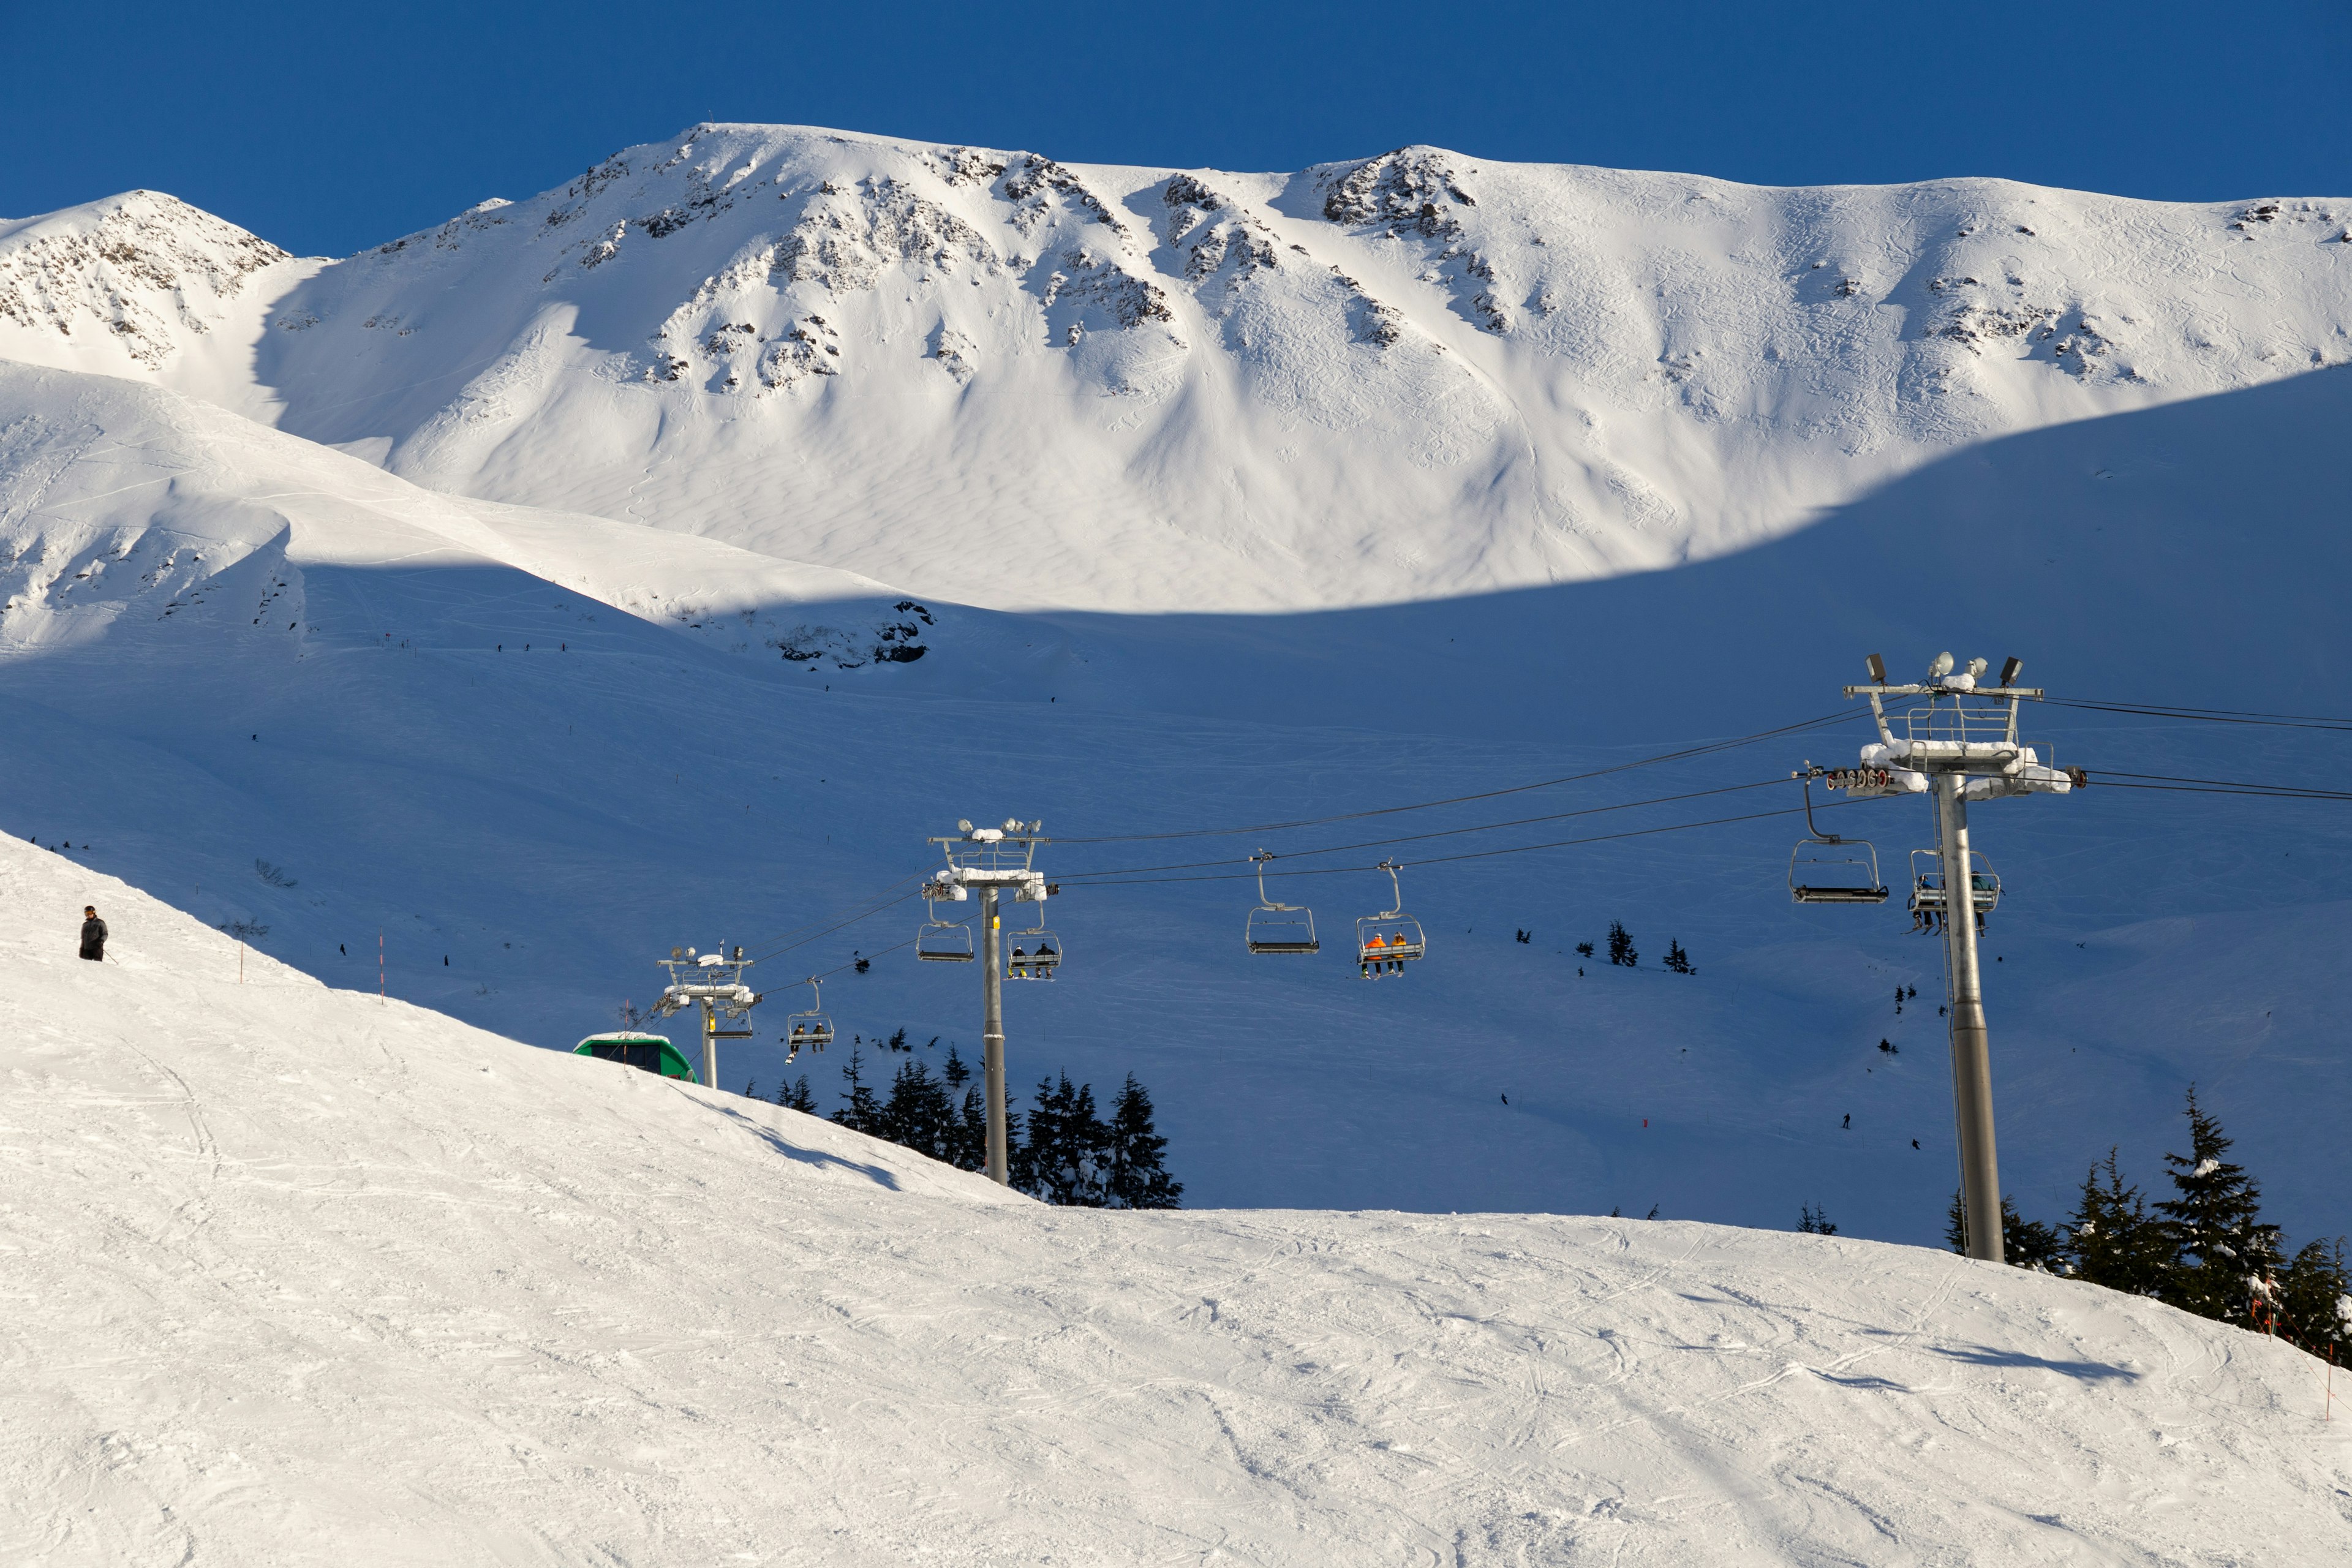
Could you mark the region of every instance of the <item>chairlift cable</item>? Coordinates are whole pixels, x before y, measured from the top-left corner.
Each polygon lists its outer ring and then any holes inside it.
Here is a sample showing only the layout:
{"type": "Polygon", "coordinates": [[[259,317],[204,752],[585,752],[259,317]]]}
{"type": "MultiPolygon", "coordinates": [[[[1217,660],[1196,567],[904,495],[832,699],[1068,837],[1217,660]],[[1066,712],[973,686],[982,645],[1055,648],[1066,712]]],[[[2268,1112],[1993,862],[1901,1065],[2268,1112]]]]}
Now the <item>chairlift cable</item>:
{"type": "Polygon", "coordinates": [[[754,962],[768,961],[862,921],[906,901],[917,895],[910,891],[850,916],[824,930],[761,954],[754,962]]]}
{"type": "Polygon", "coordinates": [[[2214,786],[2226,790],[2259,794],[2279,794],[2292,797],[2352,799],[2352,792],[2296,784],[2273,784],[2255,782],[2149,774],[2102,769],[2093,775],[2095,784],[2106,784],[2115,779],[2145,780],[2171,784],[2214,786]]]}
{"type": "MultiPolygon", "coordinates": [[[[1520,854],[1633,837],[1677,832],[1802,813],[1801,805],[1694,822],[1490,850],[1462,853],[1402,864],[1414,868],[1520,854]]],[[[1160,883],[1252,879],[1255,873],[1219,873],[1207,876],[1146,878],[1087,884],[1095,888],[1155,885],[1160,883]]],[[[1272,873],[1276,875],[1304,876],[1347,874],[1383,869],[1379,864],[1326,868],[1272,873]]],[[[1816,812],[1864,803],[1848,801],[1816,806],[1816,812]]]]}
{"type": "MultiPolygon", "coordinates": [[[[1750,783],[1591,807],[1519,819],[1316,848],[1284,851],[1283,858],[1328,854],[1471,834],[1750,790],[1790,782],[1785,775],[1750,783]]],[[[1248,856],[1191,863],[1064,873],[1056,879],[1082,886],[1102,885],[1093,879],[1249,863],[1248,856]]]]}
{"type": "Polygon", "coordinates": [[[2051,698],[2042,700],[2061,707],[2156,718],[2263,727],[2284,727],[2352,733],[2352,721],[2309,716],[2282,715],[2051,698]]]}
{"type": "Polygon", "coordinates": [[[1696,745],[1610,767],[1518,785],[1415,803],[1308,818],[1231,827],[1183,830],[1149,834],[1056,837],[1060,845],[1152,841],[1210,837],[1254,835],[1434,808],[1559,786],[1649,766],[1731,750],[1813,728],[1854,720],[1862,715],[1848,708],[1833,713],[1738,738],[1696,745]]]}

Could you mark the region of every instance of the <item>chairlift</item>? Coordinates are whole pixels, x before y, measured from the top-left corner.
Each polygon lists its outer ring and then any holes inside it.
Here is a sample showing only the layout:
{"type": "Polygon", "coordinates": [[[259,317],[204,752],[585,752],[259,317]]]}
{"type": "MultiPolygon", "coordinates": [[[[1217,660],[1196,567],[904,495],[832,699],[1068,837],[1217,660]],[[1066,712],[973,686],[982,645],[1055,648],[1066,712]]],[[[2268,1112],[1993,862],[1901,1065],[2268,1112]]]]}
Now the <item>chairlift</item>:
{"type": "Polygon", "coordinates": [[[1037,913],[1038,925],[1012,933],[1013,945],[1007,960],[1007,976],[1013,980],[1053,981],[1063,956],[1062,944],[1055,933],[1043,926],[1043,908],[1037,913]]]}
{"type": "Polygon", "coordinates": [[[1247,950],[1253,954],[1313,954],[1320,952],[1310,910],[1301,906],[1292,906],[1271,900],[1264,889],[1264,865],[1276,857],[1262,849],[1250,858],[1256,864],[1260,900],[1246,918],[1244,934],[1247,950]]]}
{"type": "Polygon", "coordinates": [[[968,924],[928,918],[917,935],[917,955],[921,961],[967,963],[974,959],[971,932],[968,924]]]}
{"type": "MultiPolygon", "coordinates": [[[[1912,851],[1913,889],[1908,907],[1916,914],[1941,918],[1949,906],[1940,850],[1924,849],[1912,851]]],[[[1969,901],[1980,927],[1986,915],[1997,908],[2000,893],[2000,882],[1981,851],[1969,851],[1969,901]]]]}
{"type": "Polygon", "coordinates": [[[1385,858],[1378,867],[1391,876],[1392,906],[1381,913],[1359,919],[1356,924],[1360,977],[1373,979],[1402,974],[1404,963],[1424,957],[1426,943],[1421,922],[1403,912],[1398,879],[1398,864],[1385,858]]]}
{"type": "Polygon", "coordinates": [[[821,1008],[821,985],[817,977],[812,976],[807,981],[813,990],[813,1003],[810,1012],[792,1014],[787,1019],[787,1033],[782,1041],[788,1045],[787,1065],[795,1059],[800,1050],[806,1046],[821,1053],[835,1037],[833,1024],[821,1008]]]}
{"type": "Polygon", "coordinates": [[[1891,894],[1881,876],[1874,847],[1868,841],[1820,832],[1811,816],[1809,780],[1804,785],[1804,807],[1809,833],[1791,851],[1788,883],[1794,902],[1830,904],[1882,904],[1891,894]]]}

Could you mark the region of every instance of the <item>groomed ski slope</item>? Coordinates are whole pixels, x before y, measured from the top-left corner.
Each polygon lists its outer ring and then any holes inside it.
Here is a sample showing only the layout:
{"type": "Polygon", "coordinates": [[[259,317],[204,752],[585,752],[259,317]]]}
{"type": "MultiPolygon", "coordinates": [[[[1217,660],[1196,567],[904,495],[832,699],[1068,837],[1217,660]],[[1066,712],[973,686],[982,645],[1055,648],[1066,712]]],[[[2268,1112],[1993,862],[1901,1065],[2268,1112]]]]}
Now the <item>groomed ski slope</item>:
{"type": "Polygon", "coordinates": [[[502,1040],[423,1009],[317,983],[236,944],[141,893],[29,845],[0,843],[1,1388],[0,1560],[17,1564],[610,1563],[2315,1563],[2352,1560],[2352,1425],[2323,1426],[2315,1365],[2288,1347],[2110,1293],[1914,1248],[1679,1223],[1524,1215],[1056,1212],[796,1113],[502,1040]],[[73,957],[75,911],[96,900],[115,933],[103,967],[73,957]]]}

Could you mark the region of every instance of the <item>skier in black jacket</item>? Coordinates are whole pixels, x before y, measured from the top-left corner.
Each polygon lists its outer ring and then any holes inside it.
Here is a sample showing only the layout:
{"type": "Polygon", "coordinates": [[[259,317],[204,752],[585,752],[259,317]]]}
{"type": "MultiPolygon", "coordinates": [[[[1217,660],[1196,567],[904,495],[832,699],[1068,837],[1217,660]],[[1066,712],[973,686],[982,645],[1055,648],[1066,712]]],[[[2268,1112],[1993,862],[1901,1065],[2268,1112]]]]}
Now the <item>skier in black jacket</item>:
{"type": "Polygon", "coordinates": [[[105,922],[100,919],[94,906],[85,906],[85,920],[81,928],[79,955],[83,960],[102,961],[104,946],[109,933],[105,922]]]}

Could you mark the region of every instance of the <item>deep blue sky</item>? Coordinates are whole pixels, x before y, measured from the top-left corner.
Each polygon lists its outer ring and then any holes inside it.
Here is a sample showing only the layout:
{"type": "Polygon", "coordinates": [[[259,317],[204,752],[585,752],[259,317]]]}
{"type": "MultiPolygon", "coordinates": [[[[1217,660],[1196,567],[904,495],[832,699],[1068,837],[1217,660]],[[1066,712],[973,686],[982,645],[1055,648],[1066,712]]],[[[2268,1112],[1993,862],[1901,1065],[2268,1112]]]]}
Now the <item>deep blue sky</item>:
{"type": "Polygon", "coordinates": [[[1626,0],[1609,5],[1190,4],[1139,7],[606,3],[177,4],[0,1],[0,214],[23,216],[137,185],[170,191],[301,252],[340,254],[436,221],[489,195],[520,197],[563,181],[610,152],[708,119],[794,122],[1045,152],[1063,160],[1283,170],[1422,141],[1486,157],[1683,170],[1759,183],[1885,182],[1977,174],[2157,198],[2223,199],[2263,195],[2352,195],[2352,0],[1750,4],[1626,0]]]}

